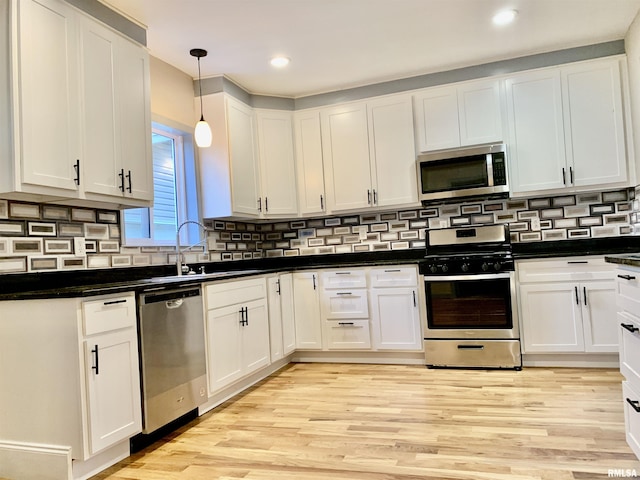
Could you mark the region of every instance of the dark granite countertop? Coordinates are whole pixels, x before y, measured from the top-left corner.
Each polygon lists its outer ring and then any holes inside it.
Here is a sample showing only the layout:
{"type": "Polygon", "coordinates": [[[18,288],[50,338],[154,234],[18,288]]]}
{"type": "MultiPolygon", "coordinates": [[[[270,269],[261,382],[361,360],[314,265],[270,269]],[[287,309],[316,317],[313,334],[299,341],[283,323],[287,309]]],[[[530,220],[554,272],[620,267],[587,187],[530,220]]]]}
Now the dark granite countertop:
{"type": "Polygon", "coordinates": [[[640,250],[636,254],[629,254],[605,255],[605,262],[636,267],[640,267],[640,250]]]}
{"type": "MultiPolygon", "coordinates": [[[[317,268],[334,268],[396,264],[416,264],[423,260],[425,252],[422,248],[405,250],[272,258],[197,264],[189,264],[198,272],[201,266],[205,267],[206,275],[175,276],[175,265],[150,266],[92,270],[82,270],[0,275],[0,300],[12,300],[87,296],[171,287],[242,277],[242,276],[317,268]]],[[[514,259],[544,258],[583,255],[608,255],[607,259],[616,259],[611,263],[621,263],[640,267],[640,256],[635,260],[629,256],[640,251],[640,237],[627,236],[596,239],[569,240],[548,242],[513,243],[514,259]]]]}

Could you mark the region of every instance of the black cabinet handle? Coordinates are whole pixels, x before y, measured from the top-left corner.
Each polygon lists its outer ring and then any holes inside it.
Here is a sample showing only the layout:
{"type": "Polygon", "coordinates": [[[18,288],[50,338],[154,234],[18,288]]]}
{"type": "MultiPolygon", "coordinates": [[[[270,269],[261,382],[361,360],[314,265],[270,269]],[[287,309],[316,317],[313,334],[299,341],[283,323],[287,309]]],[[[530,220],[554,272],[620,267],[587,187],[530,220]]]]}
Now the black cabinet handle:
{"type": "Polygon", "coordinates": [[[261,197],[259,197],[258,200],[258,212],[261,212],[262,210],[262,204],[261,197]]]}
{"type": "Polygon", "coordinates": [[[573,184],[574,182],[574,177],[573,168],[571,167],[569,167],[570,175],[570,183],[573,184]]]}
{"type": "Polygon", "coordinates": [[[338,325],[345,326],[353,326],[354,324],[354,322],[339,322],[338,325]]]}
{"type": "Polygon", "coordinates": [[[335,272],[336,275],[351,275],[351,272],[349,271],[347,272],[335,272]]]}
{"type": "Polygon", "coordinates": [[[586,261],[569,261],[566,263],[571,264],[587,264],[590,262],[586,261]]]}
{"type": "Polygon", "coordinates": [[[99,359],[98,346],[97,343],[91,351],[94,355],[95,364],[90,369],[95,370],[95,374],[98,375],[99,373],[99,359]]]}
{"type": "Polygon", "coordinates": [[[78,185],[79,187],[80,183],[80,161],[81,160],[77,159],[74,165],[74,166],[76,177],[74,180],[77,186],[78,185]]]}
{"type": "Polygon", "coordinates": [[[279,295],[281,295],[280,282],[279,278],[276,282],[276,293],[279,295]]]}
{"type": "Polygon", "coordinates": [[[378,201],[377,198],[377,194],[376,189],[373,189],[373,201],[374,205],[377,205],[378,201]]]}
{"type": "Polygon", "coordinates": [[[390,270],[385,270],[385,273],[390,273],[401,272],[401,269],[388,269],[390,270]]]}
{"type": "Polygon", "coordinates": [[[417,307],[416,294],[415,290],[411,293],[413,293],[413,301],[414,307],[417,307]]]}
{"type": "Polygon", "coordinates": [[[578,288],[577,286],[573,287],[575,288],[576,304],[579,305],[578,288]]]}
{"type": "Polygon", "coordinates": [[[131,171],[129,170],[126,176],[128,181],[128,185],[127,189],[128,193],[132,193],[132,182],[131,171]]]}
{"type": "Polygon", "coordinates": [[[628,280],[632,280],[636,279],[636,277],[631,275],[622,275],[618,274],[617,277],[623,279],[628,280]]]}
{"type": "Polygon", "coordinates": [[[628,324],[622,323],[620,325],[627,330],[632,333],[638,332],[640,329],[636,327],[632,324],[628,324]]]}
{"type": "Polygon", "coordinates": [[[315,274],[312,275],[313,283],[313,289],[316,290],[316,278],[315,274]]]}
{"type": "Polygon", "coordinates": [[[640,413],[640,402],[636,400],[632,400],[628,398],[626,398],[627,403],[629,403],[636,412],[640,413]]]}
{"type": "Polygon", "coordinates": [[[484,345],[458,345],[457,348],[461,350],[480,350],[484,349],[484,345]]]}
{"type": "Polygon", "coordinates": [[[371,205],[371,191],[369,188],[367,191],[368,204],[371,205]]]}
{"type": "Polygon", "coordinates": [[[118,174],[120,178],[120,184],[119,188],[124,194],[125,189],[124,178],[124,169],[121,169],[120,173],[118,174]]]}
{"type": "Polygon", "coordinates": [[[343,296],[351,296],[352,294],[352,292],[337,292],[336,295],[343,296]]]}
{"type": "Polygon", "coordinates": [[[265,211],[268,212],[268,197],[265,197],[265,211]]]}
{"type": "Polygon", "coordinates": [[[587,304],[587,295],[586,288],[587,287],[583,286],[583,300],[585,307],[587,304]]]}
{"type": "Polygon", "coordinates": [[[248,314],[248,307],[246,307],[244,308],[245,312],[245,326],[247,326],[249,325],[248,314]]]}
{"type": "Polygon", "coordinates": [[[320,195],[320,200],[321,210],[324,210],[324,200],[323,195],[320,195]]]}
{"type": "Polygon", "coordinates": [[[562,168],[562,174],[563,180],[563,184],[566,185],[566,173],[565,168],[562,168]]]}
{"type": "Polygon", "coordinates": [[[243,306],[239,312],[241,316],[241,318],[240,322],[241,326],[245,326],[248,325],[248,315],[247,308],[244,307],[243,306]]]}
{"type": "Polygon", "coordinates": [[[117,300],[107,301],[103,302],[103,305],[111,305],[125,303],[128,301],[125,299],[121,299],[117,300]]]}

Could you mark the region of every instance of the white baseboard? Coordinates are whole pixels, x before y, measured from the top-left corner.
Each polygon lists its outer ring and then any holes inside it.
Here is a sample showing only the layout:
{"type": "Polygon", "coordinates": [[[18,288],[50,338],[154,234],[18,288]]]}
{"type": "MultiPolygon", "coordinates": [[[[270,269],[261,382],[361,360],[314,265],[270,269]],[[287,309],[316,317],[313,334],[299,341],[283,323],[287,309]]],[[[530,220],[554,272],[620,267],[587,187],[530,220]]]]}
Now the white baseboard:
{"type": "Polygon", "coordinates": [[[426,365],[424,352],[353,352],[301,351],[295,351],[291,360],[294,362],[307,363],[317,362],[336,363],[358,363],[381,364],[420,365],[426,365]]]}
{"type": "Polygon", "coordinates": [[[43,480],[72,480],[71,446],[47,445],[0,441],[0,477],[12,480],[34,479],[43,480]]]}
{"type": "Polygon", "coordinates": [[[130,447],[129,440],[127,439],[95,455],[83,462],[77,461],[73,461],[73,480],[85,480],[126,458],[130,455],[130,447]]]}
{"type": "Polygon", "coordinates": [[[619,355],[616,353],[589,353],[591,354],[580,353],[572,354],[551,353],[547,354],[523,354],[523,367],[564,367],[597,368],[619,368],[619,355]]]}

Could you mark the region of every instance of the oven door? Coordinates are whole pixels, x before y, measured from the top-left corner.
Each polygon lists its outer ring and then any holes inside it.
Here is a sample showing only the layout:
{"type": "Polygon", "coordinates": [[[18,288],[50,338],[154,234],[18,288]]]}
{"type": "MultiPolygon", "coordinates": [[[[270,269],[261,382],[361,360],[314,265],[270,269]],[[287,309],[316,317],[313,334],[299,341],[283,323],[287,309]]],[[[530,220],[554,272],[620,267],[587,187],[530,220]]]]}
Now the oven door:
{"type": "Polygon", "coordinates": [[[516,311],[514,307],[515,299],[515,271],[493,274],[436,276],[424,276],[425,283],[427,322],[425,338],[430,339],[519,339],[519,331],[516,311]]]}

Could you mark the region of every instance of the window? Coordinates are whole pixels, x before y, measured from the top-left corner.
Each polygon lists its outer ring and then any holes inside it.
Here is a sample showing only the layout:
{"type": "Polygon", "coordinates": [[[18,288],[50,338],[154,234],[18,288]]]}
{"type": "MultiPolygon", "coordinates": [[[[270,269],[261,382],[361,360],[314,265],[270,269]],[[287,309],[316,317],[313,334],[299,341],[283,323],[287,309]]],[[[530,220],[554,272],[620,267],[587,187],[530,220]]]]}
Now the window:
{"type": "MultiPolygon", "coordinates": [[[[152,130],[152,147],[154,194],[153,207],[124,210],[124,236],[126,245],[175,245],[177,226],[185,220],[198,220],[192,135],[183,131],[154,122],[152,130]]],[[[183,229],[197,235],[197,230],[183,229]]],[[[185,237],[183,241],[191,241],[185,237]]]]}

